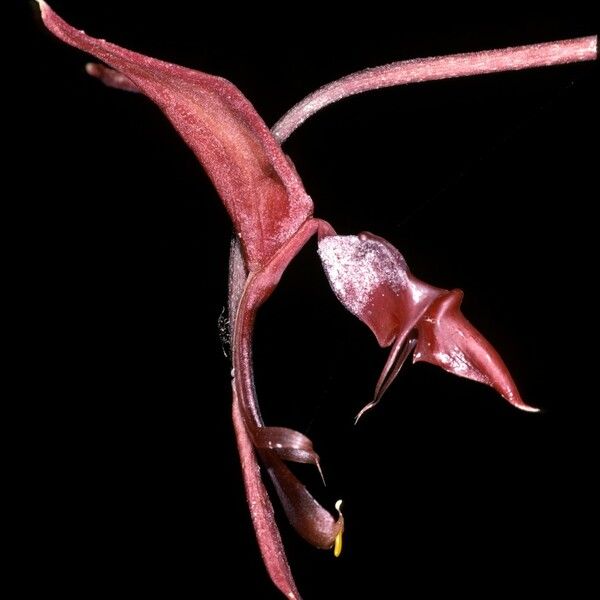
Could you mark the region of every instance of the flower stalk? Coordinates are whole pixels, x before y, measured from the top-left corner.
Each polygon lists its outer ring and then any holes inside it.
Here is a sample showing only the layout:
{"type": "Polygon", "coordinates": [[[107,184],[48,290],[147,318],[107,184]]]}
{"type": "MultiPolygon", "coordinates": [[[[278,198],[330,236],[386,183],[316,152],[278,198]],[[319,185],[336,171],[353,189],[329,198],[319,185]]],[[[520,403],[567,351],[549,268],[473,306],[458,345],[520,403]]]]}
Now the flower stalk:
{"type": "Polygon", "coordinates": [[[522,46],[400,61],[356,72],[323,86],[307,96],[290,109],[272,128],[273,136],[281,143],[288,139],[292,133],[310,117],[327,106],[347,97],[378,89],[422,82],[567,64],[585,61],[595,60],[597,53],[597,36],[588,36],[579,38],[522,46]]]}

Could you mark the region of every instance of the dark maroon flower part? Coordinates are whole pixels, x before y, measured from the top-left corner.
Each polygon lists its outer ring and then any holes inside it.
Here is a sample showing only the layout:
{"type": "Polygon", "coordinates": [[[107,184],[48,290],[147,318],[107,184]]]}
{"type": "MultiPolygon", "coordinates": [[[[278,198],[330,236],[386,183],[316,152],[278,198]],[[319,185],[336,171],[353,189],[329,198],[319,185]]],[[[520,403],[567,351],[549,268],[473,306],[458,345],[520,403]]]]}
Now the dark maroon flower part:
{"type": "Polygon", "coordinates": [[[319,458],[310,440],[298,431],[265,425],[256,399],[252,362],[252,338],[256,312],[272,293],[289,263],[313,235],[318,234],[320,256],[335,294],[345,306],[371,328],[381,346],[393,346],[369,407],[378,401],[412,351],[414,360],[433,363],[452,373],[491,385],[514,406],[535,411],[523,402],[508,371],[498,354],[460,313],[461,292],[443,290],[421,282],[412,275],[400,253],[389,242],[370,234],[338,236],[330,225],[312,217],[313,205],[290,159],[283,152],[280,145],[301,123],[322,107],[350,95],[389,85],[588,60],[596,57],[596,37],[591,37],[523,47],[400,62],[351,75],[316,91],[297,105],[270,131],[250,103],[233,84],[221,78],[147,57],[89,36],[65,23],[43,0],[38,0],[46,27],[61,40],[95,56],[106,64],[87,64],[87,71],[110,87],[145,94],[162,110],[206,170],[232,219],[235,232],[231,247],[229,282],[229,316],[232,339],[232,371],[233,420],[248,503],[264,563],[274,584],[289,600],[300,598],[288,563],[270,499],[261,477],[261,464],[268,473],[290,523],[302,537],[317,548],[333,548],[336,556],[340,553],[344,522],[336,503],[337,517],[320,505],[286,465],[286,461],[314,464],[320,471],[319,458]]]}
{"type": "Polygon", "coordinates": [[[319,253],[333,291],[344,306],[370,327],[382,347],[393,345],[388,360],[377,384],[373,401],[364,407],[356,419],[377,403],[398,373],[408,356],[413,352],[413,362],[424,361],[441,367],[451,373],[492,386],[509,402],[519,408],[530,411],[537,410],[524,403],[502,359],[489,343],[464,317],[460,311],[462,292],[458,290],[448,291],[431,286],[412,276],[401,253],[385,240],[367,232],[356,236],[323,236],[319,243],[319,253]]]}

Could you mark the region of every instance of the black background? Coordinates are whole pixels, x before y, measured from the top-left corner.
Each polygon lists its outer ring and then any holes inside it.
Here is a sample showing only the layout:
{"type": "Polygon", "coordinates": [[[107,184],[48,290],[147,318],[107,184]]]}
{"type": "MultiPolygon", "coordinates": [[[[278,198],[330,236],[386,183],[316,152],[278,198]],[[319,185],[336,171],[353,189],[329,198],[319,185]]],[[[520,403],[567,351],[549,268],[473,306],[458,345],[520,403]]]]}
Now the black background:
{"type": "MultiPolygon", "coordinates": [[[[367,329],[339,305],[328,288],[312,243],[295,261],[259,317],[255,343],[257,388],[267,423],[296,427],[314,439],[329,485],[323,490],[311,469],[300,473],[327,507],[343,497],[348,527],[340,560],[304,545],[282,518],[282,533],[299,587],[305,598],[357,597],[382,598],[433,593],[474,593],[578,584],[591,572],[586,544],[592,542],[596,441],[596,356],[583,345],[594,341],[596,298],[588,288],[596,274],[597,225],[588,212],[596,197],[596,66],[583,64],[378,91],[342,102],[313,117],[286,144],[320,215],[345,234],[368,230],[386,237],[403,252],[415,275],[435,285],[465,290],[464,312],[496,346],[508,364],[527,402],[543,409],[537,416],[516,411],[489,389],[422,364],[404,370],[379,407],[353,428],[353,415],[367,402],[386,356],[367,329]]],[[[222,351],[216,322],[225,302],[230,223],[207,177],[159,111],[142,97],[105,88],[84,74],[85,56],[45,33],[31,3],[15,3],[17,35],[7,68],[17,67],[14,121],[20,129],[12,144],[21,213],[14,256],[26,256],[27,309],[32,327],[29,349],[41,365],[28,375],[43,386],[45,402],[31,406],[32,419],[45,426],[43,449],[34,457],[35,514],[40,518],[34,545],[49,569],[31,573],[50,591],[151,593],[161,596],[278,598],[262,567],[245,504],[230,420],[229,364],[222,351]]],[[[286,16],[175,1],[159,10],[140,2],[55,0],[51,5],[69,21],[89,33],[154,56],[224,76],[239,86],[270,125],[308,91],[349,72],[395,60],[593,34],[590,16],[580,12],[513,20],[398,18],[372,8],[328,24],[320,13],[296,6],[309,23],[286,16]]]]}

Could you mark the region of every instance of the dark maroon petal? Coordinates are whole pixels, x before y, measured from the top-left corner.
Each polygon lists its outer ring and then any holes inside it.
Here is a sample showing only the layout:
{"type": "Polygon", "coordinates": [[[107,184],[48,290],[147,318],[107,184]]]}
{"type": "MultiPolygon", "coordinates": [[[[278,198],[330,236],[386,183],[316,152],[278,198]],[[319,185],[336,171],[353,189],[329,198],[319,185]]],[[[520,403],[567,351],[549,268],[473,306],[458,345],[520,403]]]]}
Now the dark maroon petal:
{"type": "MultiPolygon", "coordinates": [[[[42,1],[38,0],[41,7],[43,20],[49,30],[65,42],[91,54],[119,72],[159,106],[201,162],[220,195],[240,236],[249,271],[255,271],[268,262],[282,245],[293,235],[312,212],[312,203],[293,167],[254,108],[235,86],[224,79],[141,55],[102,40],[93,38],[67,24],[42,1]]],[[[112,73],[91,68],[108,82],[115,83],[117,78],[112,73]]]]}
{"type": "Polygon", "coordinates": [[[283,460],[295,462],[316,465],[320,472],[319,456],[314,450],[312,442],[309,438],[297,431],[282,427],[260,427],[254,432],[253,439],[255,446],[259,449],[272,451],[283,460]]]}
{"type": "Polygon", "coordinates": [[[307,489],[295,476],[277,455],[268,451],[262,451],[261,455],[266,465],[287,517],[291,524],[301,537],[318,549],[329,549],[333,547],[337,537],[343,532],[344,520],[340,513],[337,519],[317,502],[307,489]]]}
{"type": "Polygon", "coordinates": [[[459,289],[441,294],[430,306],[419,322],[417,344],[413,357],[414,362],[425,361],[436,365],[453,374],[480,382],[492,387],[510,403],[523,410],[537,412],[537,409],[528,405],[523,401],[507,368],[499,355],[487,340],[465,319],[460,310],[463,294],[459,289]]]}
{"type": "Polygon", "coordinates": [[[412,277],[405,260],[399,251],[384,239],[364,231],[359,236],[327,236],[320,239],[318,252],[332,289],[344,306],[370,327],[382,347],[388,346],[400,336],[404,337],[414,326],[433,298],[437,296],[438,290],[412,277]]]}
{"type": "Polygon", "coordinates": [[[252,442],[248,434],[242,417],[234,388],[233,393],[233,420],[237,441],[248,504],[257,539],[266,568],[274,584],[287,598],[301,600],[297,589],[289,565],[274,515],[273,507],[261,478],[260,472],[252,442]]]}
{"type": "Polygon", "coordinates": [[[358,236],[324,236],[319,242],[319,253],[330,284],[343,305],[370,327],[381,346],[394,345],[377,384],[373,400],[362,409],[357,418],[376,404],[397,375],[409,354],[414,349],[413,361],[425,361],[437,365],[454,374],[490,385],[512,404],[524,410],[533,411],[537,410],[524,403],[502,359],[485,338],[467,321],[459,310],[462,292],[456,290],[451,292],[428,285],[412,275],[402,255],[385,240],[368,233],[363,233],[358,236]]]}

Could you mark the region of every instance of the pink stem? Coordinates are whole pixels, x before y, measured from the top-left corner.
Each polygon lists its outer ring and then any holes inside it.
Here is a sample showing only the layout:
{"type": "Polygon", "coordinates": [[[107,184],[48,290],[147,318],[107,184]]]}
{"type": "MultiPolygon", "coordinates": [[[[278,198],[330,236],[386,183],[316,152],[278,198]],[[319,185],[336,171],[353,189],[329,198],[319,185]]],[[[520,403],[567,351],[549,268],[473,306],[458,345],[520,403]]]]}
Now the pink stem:
{"type": "Polygon", "coordinates": [[[275,125],[272,130],[274,136],[281,144],[308,118],[324,107],[346,97],[372,90],[399,85],[466,76],[547,66],[594,60],[597,55],[597,35],[580,38],[509,48],[402,61],[353,73],[318,89],[290,109],[275,125]]]}

